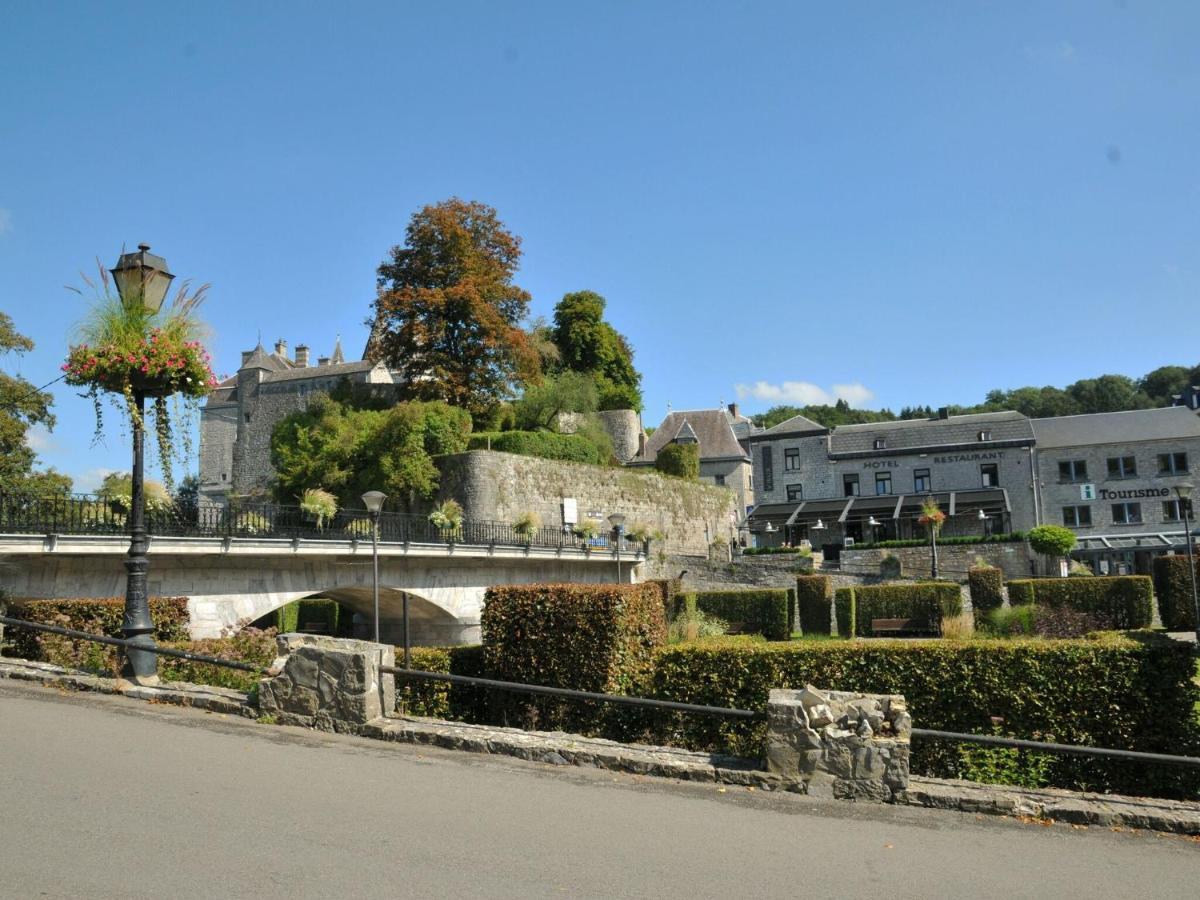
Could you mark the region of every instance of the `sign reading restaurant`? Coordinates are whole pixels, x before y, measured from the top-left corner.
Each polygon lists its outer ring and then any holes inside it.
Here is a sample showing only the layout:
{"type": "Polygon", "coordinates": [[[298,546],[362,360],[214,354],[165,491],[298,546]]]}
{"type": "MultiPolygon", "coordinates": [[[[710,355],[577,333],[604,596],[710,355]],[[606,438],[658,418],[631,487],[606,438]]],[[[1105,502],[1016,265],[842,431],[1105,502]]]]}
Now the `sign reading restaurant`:
{"type": "MultiPolygon", "coordinates": [[[[1004,451],[982,452],[944,455],[934,457],[932,462],[936,464],[943,464],[987,460],[998,460],[1003,459],[1005,455],[1004,451]]],[[[893,460],[867,460],[862,465],[863,469],[899,468],[900,464],[893,460]]]]}

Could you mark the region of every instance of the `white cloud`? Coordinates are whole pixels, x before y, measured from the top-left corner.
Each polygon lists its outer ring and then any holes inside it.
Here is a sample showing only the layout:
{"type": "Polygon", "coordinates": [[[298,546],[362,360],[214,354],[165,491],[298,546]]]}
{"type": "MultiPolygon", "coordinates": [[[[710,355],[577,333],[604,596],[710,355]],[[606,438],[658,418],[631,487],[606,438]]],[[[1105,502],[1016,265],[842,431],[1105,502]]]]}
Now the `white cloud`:
{"type": "Polygon", "coordinates": [[[81,493],[93,493],[98,490],[104,478],[119,470],[103,467],[97,467],[73,476],[74,490],[81,493]]]}
{"type": "Polygon", "coordinates": [[[734,387],[740,400],[751,398],[777,404],[786,404],[799,406],[832,404],[839,400],[845,400],[851,407],[860,407],[874,397],[873,392],[860,383],[836,384],[827,389],[812,383],[799,381],[786,381],[776,384],[765,381],[757,381],[752,385],[738,384],[734,387]]]}
{"type": "Polygon", "coordinates": [[[25,439],[26,445],[37,454],[41,454],[58,448],[57,444],[43,425],[37,424],[26,430],[25,439]]]}
{"type": "Polygon", "coordinates": [[[9,209],[0,208],[0,237],[12,231],[12,215],[9,209]]]}

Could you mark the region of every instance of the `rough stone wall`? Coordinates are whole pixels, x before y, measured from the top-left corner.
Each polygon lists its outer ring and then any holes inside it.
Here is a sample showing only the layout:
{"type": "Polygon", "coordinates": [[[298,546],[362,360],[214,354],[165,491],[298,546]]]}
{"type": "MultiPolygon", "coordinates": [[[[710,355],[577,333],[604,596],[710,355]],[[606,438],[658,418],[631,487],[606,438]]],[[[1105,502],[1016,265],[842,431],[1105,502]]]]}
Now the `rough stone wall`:
{"type": "MultiPolygon", "coordinates": [[[[1038,558],[1026,542],[938,546],[939,572],[941,576],[960,581],[965,580],[968,571],[974,564],[976,557],[981,557],[987,564],[1003,569],[1005,579],[1026,578],[1031,574],[1031,564],[1038,558]]],[[[927,546],[884,549],[869,549],[849,548],[841,551],[841,571],[850,574],[874,575],[880,573],[880,564],[884,556],[890,554],[900,559],[905,577],[927,576],[930,571],[930,550],[927,546]]]]}
{"type": "Polygon", "coordinates": [[[606,532],[608,515],[618,512],[625,515],[627,528],[641,522],[668,535],[664,548],[667,552],[705,554],[714,537],[731,538],[735,496],[727,489],[665,477],[651,471],[591,466],[481,450],[444,457],[438,462],[442,474],[439,500],[454,499],[463,505],[467,519],[509,523],[528,510],[538,514],[544,526],[562,526],[562,499],[575,498],[580,519],[595,518],[606,532]]]}
{"type": "Polygon", "coordinates": [[[751,586],[758,587],[788,588],[794,587],[796,575],[811,573],[812,559],[803,559],[797,555],[734,556],[724,559],[674,554],[659,554],[657,544],[652,544],[650,556],[643,565],[643,577],[647,580],[679,577],[680,572],[685,571],[684,586],[686,590],[720,590],[751,586]]]}
{"type": "Polygon", "coordinates": [[[201,409],[200,422],[200,444],[199,461],[200,495],[203,502],[221,503],[232,485],[233,467],[233,451],[237,430],[238,409],[236,402],[213,403],[209,402],[201,409]]]}
{"type": "Polygon", "coordinates": [[[599,417],[612,442],[614,455],[621,463],[627,463],[637,455],[643,430],[640,415],[634,410],[611,410],[599,412],[599,417]]]}

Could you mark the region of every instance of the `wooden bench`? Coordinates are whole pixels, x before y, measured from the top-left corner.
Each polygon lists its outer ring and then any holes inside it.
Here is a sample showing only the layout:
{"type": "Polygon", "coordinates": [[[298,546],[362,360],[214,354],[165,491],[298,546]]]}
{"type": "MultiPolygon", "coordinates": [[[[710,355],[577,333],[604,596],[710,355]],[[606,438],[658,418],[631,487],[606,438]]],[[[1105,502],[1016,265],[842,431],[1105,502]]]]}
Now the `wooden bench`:
{"type": "Polygon", "coordinates": [[[726,633],[728,635],[737,635],[745,633],[745,623],[741,622],[731,622],[727,624],[726,633]]]}
{"type": "Polygon", "coordinates": [[[928,620],[924,619],[900,618],[880,618],[871,620],[871,630],[873,635],[882,634],[937,634],[937,630],[931,626],[928,620]]]}

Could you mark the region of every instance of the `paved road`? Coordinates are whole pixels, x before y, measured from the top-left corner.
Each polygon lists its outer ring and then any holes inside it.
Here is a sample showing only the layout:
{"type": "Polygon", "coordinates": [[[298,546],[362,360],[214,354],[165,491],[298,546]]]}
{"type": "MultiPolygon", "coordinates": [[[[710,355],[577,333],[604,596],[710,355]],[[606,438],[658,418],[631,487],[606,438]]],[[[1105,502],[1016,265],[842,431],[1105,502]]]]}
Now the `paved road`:
{"type": "Polygon", "coordinates": [[[7,898],[246,897],[328,898],[361,897],[859,897],[1200,897],[1200,844],[1183,838],[1030,825],[945,812],[869,807],[563,768],[331,736],[114,698],[67,694],[0,681],[0,896],[7,898]]]}

